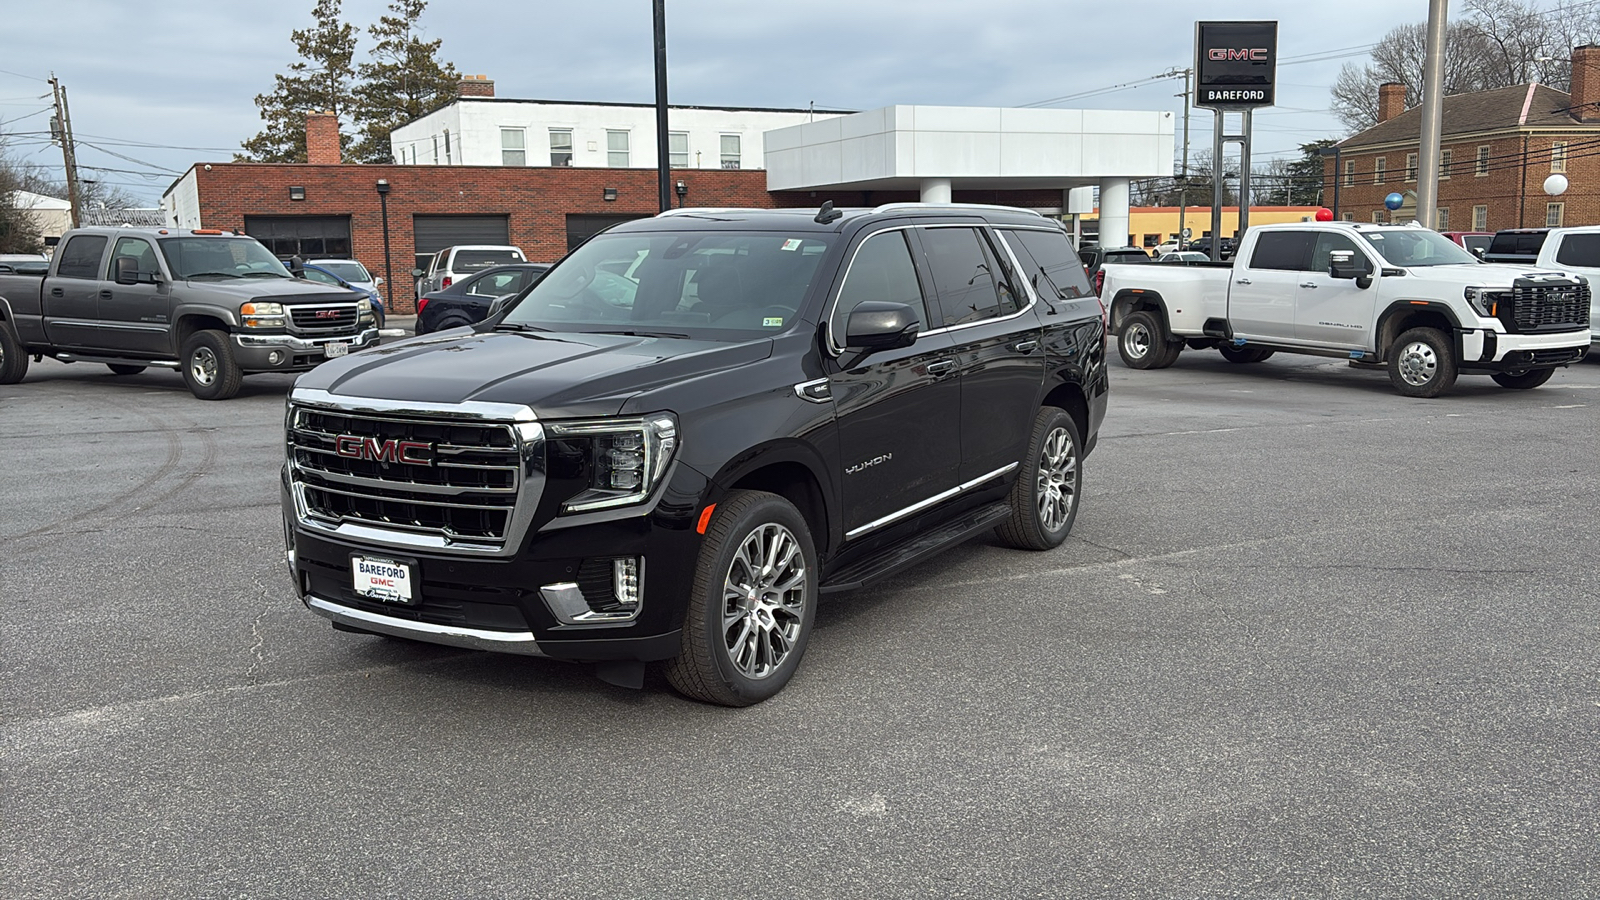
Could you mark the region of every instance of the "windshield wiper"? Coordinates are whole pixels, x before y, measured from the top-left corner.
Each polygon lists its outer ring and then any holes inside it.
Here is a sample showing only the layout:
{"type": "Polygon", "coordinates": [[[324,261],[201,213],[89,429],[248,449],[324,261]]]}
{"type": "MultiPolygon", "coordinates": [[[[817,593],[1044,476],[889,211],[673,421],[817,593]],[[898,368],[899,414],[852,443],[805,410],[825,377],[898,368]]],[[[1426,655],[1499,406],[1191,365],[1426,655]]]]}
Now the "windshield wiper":
{"type": "Polygon", "coordinates": [[[203,272],[190,273],[184,276],[185,280],[209,276],[232,278],[241,277],[239,273],[227,272],[216,272],[209,271],[203,272]]]}
{"type": "Polygon", "coordinates": [[[264,277],[283,278],[284,276],[268,271],[253,271],[244,273],[239,273],[235,276],[244,278],[253,277],[264,277]]]}
{"type": "Polygon", "coordinates": [[[624,336],[643,337],[674,338],[689,339],[690,335],[683,333],[652,331],[628,330],[599,330],[585,333],[620,335],[624,336]]]}
{"type": "Polygon", "coordinates": [[[532,332],[549,332],[550,329],[519,323],[514,323],[502,322],[495,326],[494,331],[505,331],[531,333],[532,332]]]}

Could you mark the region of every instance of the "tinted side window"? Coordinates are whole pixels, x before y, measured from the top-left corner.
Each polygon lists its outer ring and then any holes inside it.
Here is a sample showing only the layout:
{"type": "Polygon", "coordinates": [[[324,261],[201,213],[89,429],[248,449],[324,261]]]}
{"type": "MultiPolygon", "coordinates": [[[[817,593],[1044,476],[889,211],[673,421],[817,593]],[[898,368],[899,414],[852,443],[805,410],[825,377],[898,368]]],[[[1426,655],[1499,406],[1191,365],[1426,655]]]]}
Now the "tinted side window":
{"type": "Polygon", "coordinates": [[[1591,268],[1600,268],[1600,234],[1569,234],[1563,238],[1557,252],[1556,261],[1560,264],[1591,268]]]}
{"type": "Polygon", "coordinates": [[[467,294],[495,297],[516,292],[522,288],[524,281],[524,273],[517,271],[488,274],[480,278],[467,290],[467,294]]]}
{"type": "Polygon", "coordinates": [[[71,238],[61,251],[61,258],[56,270],[59,277],[93,279],[98,279],[99,265],[106,246],[107,237],[98,235],[79,235],[71,238]]]}
{"type": "Polygon", "coordinates": [[[842,345],[845,325],[850,312],[861,302],[874,300],[909,304],[917,311],[923,330],[929,330],[929,318],[925,302],[903,231],[896,230],[875,234],[862,243],[850,265],[830,319],[830,332],[836,345],[842,345]]]}
{"type": "Polygon", "coordinates": [[[1274,231],[1260,233],[1250,261],[1250,268],[1276,270],[1306,270],[1314,234],[1310,232],[1274,231]]]}
{"type": "Polygon", "coordinates": [[[1343,251],[1348,250],[1356,254],[1354,258],[1359,262],[1364,256],[1362,252],[1348,235],[1331,232],[1318,233],[1310,266],[1311,270],[1326,274],[1329,268],[1332,252],[1336,250],[1343,251]]]}
{"type": "Polygon", "coordinates": [[[1009,314],[1020,308],[1005,280],[1005,272],[998,266],[983,236],[972,227],[924,228],[920,234],[930,273],[937,288],[946,326],[970,323],[1009,314]]]}
{"type": "Polygon", "coordinates": [[[1091,296],[1092,290],[1083,269],[1064,234],[1035,230],[1018,230],[1001,232],[1023,267],[1023,276],[1031,282],[1037,295],[1053,299],[1076,299],[1091,296]]]}

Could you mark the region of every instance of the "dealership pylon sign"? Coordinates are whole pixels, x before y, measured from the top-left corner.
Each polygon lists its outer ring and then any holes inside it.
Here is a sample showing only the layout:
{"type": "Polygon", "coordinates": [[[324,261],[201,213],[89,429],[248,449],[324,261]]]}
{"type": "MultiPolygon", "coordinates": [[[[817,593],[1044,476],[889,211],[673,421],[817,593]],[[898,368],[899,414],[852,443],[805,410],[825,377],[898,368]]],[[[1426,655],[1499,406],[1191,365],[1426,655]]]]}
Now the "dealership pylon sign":
{"type": "Polygon", "coordinates": [[[1210,245],[1212,260],[1220,259],[1222,244],[1221,228],[1225,170],[1222,160],[1226,143],[1240,143],[1238,236],[1241,240],[1249,222],[1252,110],[1275,104],[1275,83],[1278,48],[1276,20],[1243,22],[1196,22],[1195,106],[1215,111],[1213,160],[1212,238],[1210,245]],[[1236,133],[1227,133],[1226,120],[1228,112],[1238,112],[1240,128],[1236,133]]]}

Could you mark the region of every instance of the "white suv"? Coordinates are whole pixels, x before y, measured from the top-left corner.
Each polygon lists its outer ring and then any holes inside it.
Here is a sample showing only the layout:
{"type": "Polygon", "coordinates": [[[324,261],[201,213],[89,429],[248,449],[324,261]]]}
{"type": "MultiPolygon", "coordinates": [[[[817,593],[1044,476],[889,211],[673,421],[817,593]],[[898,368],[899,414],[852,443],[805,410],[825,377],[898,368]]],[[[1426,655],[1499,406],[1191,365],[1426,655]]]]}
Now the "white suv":
{"type": "Polygon", "coordinates": [[[448,287],[465,275],[493,266],[527,261],[520,248],[508,245],[461,245],[442,249],[436,253],[426,274],[417,269],[413,274],[420,278],[417,292],[419,296],[448,287]]]}

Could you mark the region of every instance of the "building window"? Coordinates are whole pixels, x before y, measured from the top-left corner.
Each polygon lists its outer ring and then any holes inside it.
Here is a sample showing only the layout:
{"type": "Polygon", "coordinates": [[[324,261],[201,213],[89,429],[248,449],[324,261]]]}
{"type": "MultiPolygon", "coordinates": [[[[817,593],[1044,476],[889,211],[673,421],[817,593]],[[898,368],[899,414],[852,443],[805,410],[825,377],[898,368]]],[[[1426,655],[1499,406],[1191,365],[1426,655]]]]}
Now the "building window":
{"type": "Polygon", "coordinates": [[[1551,146],[1550,163],[1550,173],[1565,173],[1567,169],[1567,150],[1568,146],[1566,142],[1553,142],[1551,146]]]}
{"type": "Polygon", "coordinates": [[[1386,224],[1386,211],[1382,210],[1379,210],[1372,213],[1371,221],[1376,224],[1386,224]]]}
{"type": "Polygon", "coordinates": [[[1344,212],[1342,216],[1343,221],[1350,222],[1356,221],[1356,214],[1351,212],[1344,212]]]}
{"type": "Polygon", "coordinates": [[[1449,208],[1439,208],[1437,211],[1437,230],[1442,231],[1448,231],[1450,223],[1449,208]]]}
{"type": "Polygon", "coordinates": [[[432,144],[432,163],[436,166],[439,162],[439,153],[438,136],[436,135],[431,136],[432,144]]]}
{"type": "Polygon", "coordinates": [[[569,167],[573,165],[573,143],[572,130],[552,128],[549,132],[550,154],[550,165],[569,167]]]}
{"type": "Polygon", "coordinates": [[[502,166],[526,166],[527,162],[526,158],[525,131],[520,128],[501,128],[502,148],[502,166]]]}
{"type": "Polygon", "coordinates": [[[1546,218],[1546,227],[1560,227],[1563,225],[1564,213],[1564,203],[1558,202],[1547,203],[1546,218]]]}
{"type": "Polygon", "coordinates": [[[1473,217],[1472,230],[1482,232],[1487,230],[1487,219],[1488,209],[1487,205],[1478,205],[1473,207],[1473,217]]]}
{"type": "Polygon", "coordinates": [[[739,134],[722,134],[720,138],[720,157],[722,169],[741,169],[741,139],[739,134]]]}
{"type": "Polygon", "coordinates": [[[689,164],[689,154],[688,150],[689,134],[682,132],[669,132],[669,166],[676,168],[687,168],[689,164]]]}
{"type": "Polygon", "coordinates": [[[1346,160],[1344,166],[1344,186],[1354,186],[1356,183],[1356,162],[1353,160],[1346,160]]]}
{"type": "Polygon", "coordinates": [[[1374,166],[1374,184],[1381,184],[1385,183],[1386,177],[1386,157],[1380,156],[1375,159],[1374,166]]]}
{"type": "Polygon", "coordinates": [[[629,166],[629,151],[630,133],[625,130],[607,130],[607,163],[609,167],[615,167],[624,168],[629,166]]]}
{"type": "Polygon", "coordinates": [[[1417,181],[1418,175],[1418,153],[1408,153],[1406,157],[1406,166],[1405,170],[1404,181],[1408,183],[1413,183],[1417,181]]]}
{"type": "Polygon", "coordinates": [[[1453,160],[1453,154],[1451,148],[1441,149],[1438,179],[1447,181],[1450,177],[1453,160]]]}
{"type": "Polygon", "coordinates": [[[1477,150],[1475,173],[1475,177],[1486,177],[1489,173],[1489,163],[1491,148],[1489,145],[1480,145],[1477,150]]]}

